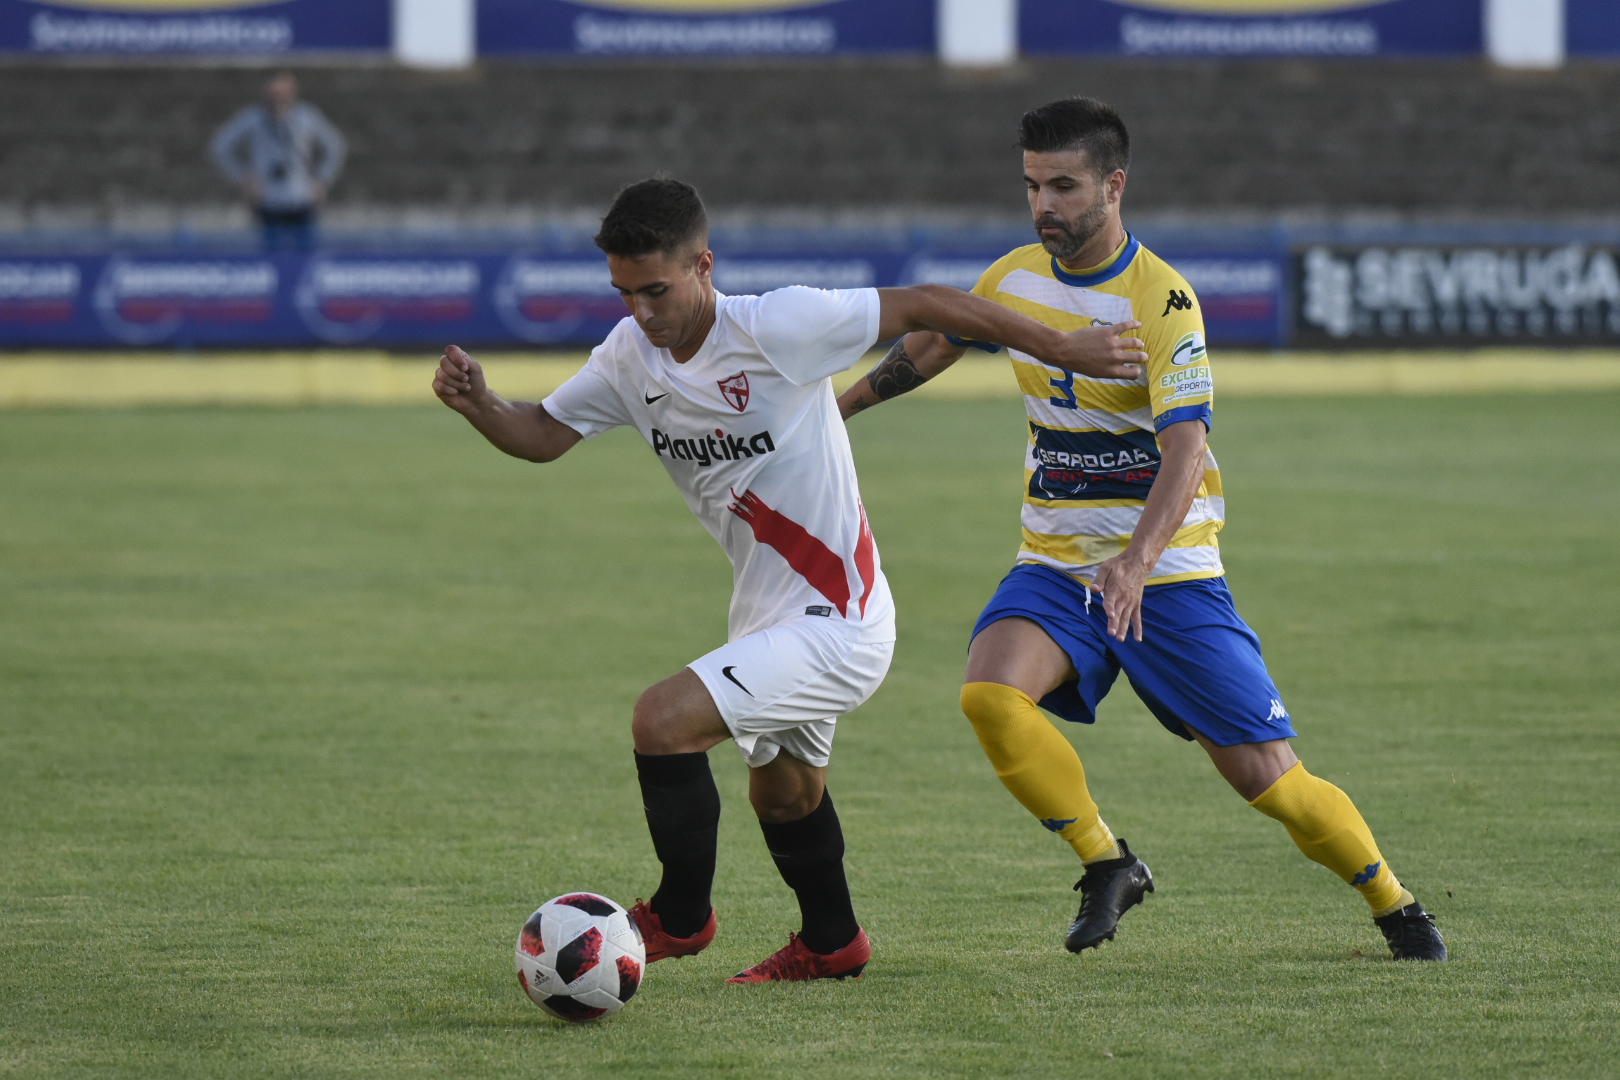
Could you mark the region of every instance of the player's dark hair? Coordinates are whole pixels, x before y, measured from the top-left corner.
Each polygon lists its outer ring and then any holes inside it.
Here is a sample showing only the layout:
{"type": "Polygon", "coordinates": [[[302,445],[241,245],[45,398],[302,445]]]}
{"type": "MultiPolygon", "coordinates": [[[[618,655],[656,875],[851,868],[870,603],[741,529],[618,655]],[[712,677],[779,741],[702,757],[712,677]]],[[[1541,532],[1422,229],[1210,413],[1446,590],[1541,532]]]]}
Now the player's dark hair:
{"type": "Polygon", "coordinates": [[[1090,97],[1073,97],[1055,101],[1024,113],[1021,120],[1018,147],[1023,150],[1042,153],[1083,151],[1098,175],[1105,177],[1116,170],[1128,171],[1130,160],[1130,140],[1125,124],[1111,106],[1090,97]]]}
{"type": "Polygon", "coordinates": [[[631,184],[619,192],[602,222],[601,229],[594,238],[595,245],[609,255],[634,258],[658,252],[676,253],[707,236],[708,224],[705,208],[696,190],[686,183],[666,178],[651,178],[631,184]]]}

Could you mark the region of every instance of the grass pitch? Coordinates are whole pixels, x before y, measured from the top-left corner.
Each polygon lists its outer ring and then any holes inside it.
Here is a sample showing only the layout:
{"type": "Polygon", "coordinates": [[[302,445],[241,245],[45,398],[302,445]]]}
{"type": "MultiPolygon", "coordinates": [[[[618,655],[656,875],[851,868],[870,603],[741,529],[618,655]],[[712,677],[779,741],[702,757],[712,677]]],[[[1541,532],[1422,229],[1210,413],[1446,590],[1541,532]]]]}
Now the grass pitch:
{"type": "Polygon", "coordinates": [[[724,798],[717,943],[700,958],[658,964],[625,1012],[595,1027],[565,1027],[526,1002],[511,971],[518,925],[542,899],[582,887],[631,901],[657,882],[629,754],[628,711],[639,689],[722,640],[730,571],[633,435],[615,432],[545,468],[504,459],[445,409],[11,413],[0,429],[0,1076],[1058,1077],[1611,1077],[1620,1072],[1620,860],[1617,589],[1620,585],[1620,395],[1520,397],[1236,401],[1220,406],[1213,443],[1229,486],[1225,551],[1240,609],[1261,634],[1311,767],[1355,796],[1397,872],[1438,915],[1455,957],[1448,965],[1393,964],[1361,901],[1226,788],[1197,749],[1167,736],[1120,683],[1095,728],[1071,728],[1108,821],[1153,865],[1160,891],[1126,917],[1119,940],[1077,959],[1061,950],[1077,869],[1070,854],[1000,789],[955,704],[967,629],[1016,549],[1021,414],[1017,402],[898,401],[852,425],[868,508],[900,606],[901,644],[889,683],[842,727],[830,779],[848,832],[850,875],[877,957],[860,983],[733,987],[722,978],[781,946],[797,915],[747,811],[744,768],[728,744],[711,753],[724,798]]]}

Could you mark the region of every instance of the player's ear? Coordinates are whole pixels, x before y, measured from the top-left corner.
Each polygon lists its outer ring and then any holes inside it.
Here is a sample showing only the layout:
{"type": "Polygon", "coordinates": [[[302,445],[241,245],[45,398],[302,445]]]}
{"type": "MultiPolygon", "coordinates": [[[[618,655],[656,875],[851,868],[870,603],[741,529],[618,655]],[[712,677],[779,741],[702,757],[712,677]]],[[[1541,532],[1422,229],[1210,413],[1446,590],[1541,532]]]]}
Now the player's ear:
{"type": "Polygon", "coordinates": [[[1105,179],[1104,183],[1108,200],[1113,203],[1117,203],[1121,200],[1126,184],[1127,175],[1123,169],[1117,169],[1105,179]]]}
{"type": "Polygon", "coordinates": [[[714,254],[706,245],[695,257],[693,268],[695,274],[700,282],[707,283],[711,279],[714,265],[714,254]]]}

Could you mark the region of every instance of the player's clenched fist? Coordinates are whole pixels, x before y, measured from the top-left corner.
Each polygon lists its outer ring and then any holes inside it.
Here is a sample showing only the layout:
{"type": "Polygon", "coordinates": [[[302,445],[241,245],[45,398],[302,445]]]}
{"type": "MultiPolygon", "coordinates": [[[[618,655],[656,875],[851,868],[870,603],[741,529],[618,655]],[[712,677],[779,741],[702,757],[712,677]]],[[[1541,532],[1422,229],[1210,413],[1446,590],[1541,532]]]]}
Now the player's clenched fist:
{"type": "Polygon", "coordinates": [[[487,386],[482,368],[476,361],[457,346],[451,345],[446,348],[434,377],[433,390],[443,402],[460,413],[468,413],[476,407],[479,399],[487,392],[487,386]]]}
{"type": "Polygon", "coordinates": [[[1136,379],[1140,373],[1137,365],[1146,365],[1149,360],[1143,340],[1126,334],[1141,327],[1140,321],[1131,320],[1115,324],[1100,324],[1066,333],[1059,354],[1041,359],[1056,366],[1096,378],[1136,379]]]}

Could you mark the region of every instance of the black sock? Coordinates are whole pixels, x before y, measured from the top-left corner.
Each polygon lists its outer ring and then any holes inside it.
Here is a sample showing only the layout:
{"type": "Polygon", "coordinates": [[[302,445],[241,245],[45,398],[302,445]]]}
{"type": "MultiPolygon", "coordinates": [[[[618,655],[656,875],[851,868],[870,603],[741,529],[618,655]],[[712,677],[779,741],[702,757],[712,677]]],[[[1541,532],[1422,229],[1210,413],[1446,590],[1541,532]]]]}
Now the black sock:
{"type": "Polygon", "coordinates": [[[720,801],[706,753],[647,755],[634,754],[649,829],[663,872],[661,884],[648,905],[658,915],[665,931],[676,937],[691,937],[705,926],[711,910],[711,888],[715,870],[720,801]]]}
{"type": "Polygon", "coordinates": [[[843,867],[844,841],[840,822],[829,792],[825,793],[817,809],[802,819],[785,823],[760,823],[770,853],[784,881],[797,895],[802,917],[801,941],[815,953],[830,954],[851,943],[859,932],[843,867]]]}

